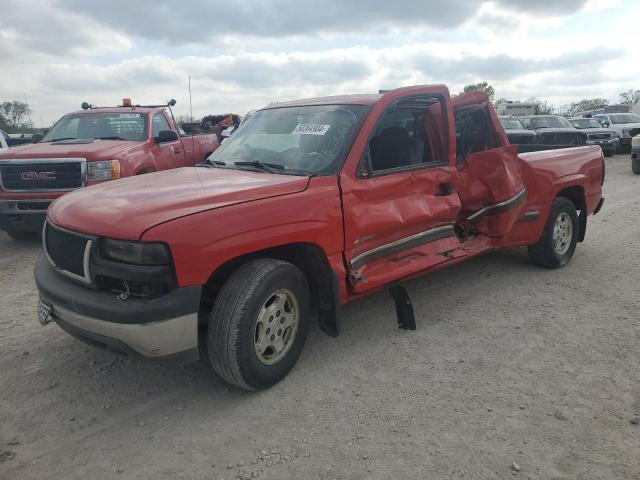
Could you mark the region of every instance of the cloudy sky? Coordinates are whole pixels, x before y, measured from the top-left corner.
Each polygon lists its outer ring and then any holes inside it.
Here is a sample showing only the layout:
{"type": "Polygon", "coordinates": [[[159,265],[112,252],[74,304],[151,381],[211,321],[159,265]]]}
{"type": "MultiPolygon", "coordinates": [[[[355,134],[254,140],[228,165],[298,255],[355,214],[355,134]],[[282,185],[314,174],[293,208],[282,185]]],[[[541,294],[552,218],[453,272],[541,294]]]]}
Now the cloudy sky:
{"type": "Polygon", "coordinates": [[[188,75],[191,75],[194,115],[231,112],[240,114],[273,101],[343,93],[362,93],[413,84],[446,83],[454,94],[468,83],[486,80],[496,87],[496,96],[517,100],[534,95],[557,105],[592,97],[604,97],[616,102],[619,91],[640,87],[640,64],[637,53],[640,37],[636,0],[445,0],[309,0],[303,1],[267,0],[217,1],[109,0],[0,0],[0,101],[27,98],[33,109],[32,122],[48,125],[64,113],[78,108],[82,100],[104,106],[120,103],[122,97],[130,97],[137,103],[159,103],[176,97],[178,114],[188,113],[188,75]]]}

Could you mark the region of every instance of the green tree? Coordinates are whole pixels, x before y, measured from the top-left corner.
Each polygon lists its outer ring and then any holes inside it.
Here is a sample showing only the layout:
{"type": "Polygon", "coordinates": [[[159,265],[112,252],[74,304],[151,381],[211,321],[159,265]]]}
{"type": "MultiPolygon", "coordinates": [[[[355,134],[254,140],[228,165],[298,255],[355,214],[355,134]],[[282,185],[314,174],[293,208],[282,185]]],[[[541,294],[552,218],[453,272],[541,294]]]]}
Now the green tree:
{"type": "Polygon", "coordinates": [[[475,84],[466,85],[464,88],[462,93],[468,93],[474,91],[482,91],[486,93],[489,98],[489,100],[493,102],[495,91],[494,87],[493,87],[485,81],[475,84]]]}
{"type": "Polygon", "coordinates": [[[571,104],[568,110],[568,115],[574,115],[579,112],[583,111],[599,109],[604,107],[608,105],[608,100],[603,98],[593,98],[591,99],[584,99],[578,102],[571,103],[571,104]]]}
{"type": "Polygon", "coordinates": [[[6,130],[13,132],[27,128],[32,128],[32,123],[29,119],[29,115],[31,114],[31,109],[27,103],[19,101],[8,101],[0,103],[0,122],[6,130]]]}
{"type": "Polygon", "coordinates": [[[629,90],[620,93],[619,96],[620,103],[626,105],[631,105],[633,104],[633,100],[636,96],[640,95],[640,90],[629,89],[629,90]]]}

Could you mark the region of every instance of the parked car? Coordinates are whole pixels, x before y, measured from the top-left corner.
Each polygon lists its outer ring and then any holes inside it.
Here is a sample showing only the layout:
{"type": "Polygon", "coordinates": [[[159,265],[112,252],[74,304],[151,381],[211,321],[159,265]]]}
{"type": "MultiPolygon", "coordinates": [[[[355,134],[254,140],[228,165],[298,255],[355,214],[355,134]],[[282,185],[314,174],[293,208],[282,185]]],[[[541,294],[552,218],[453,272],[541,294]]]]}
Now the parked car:
{"type": "Polygon", "coordinates": [[[200,167],[163,172],[72,192],[52,203],[43,235],[45,255],[36,262],[35,276],[40,295],[39,318],[45,324],[53,320],[66,331],[93,344],[142,357],[188,361],[198,359],[203,344],[213,368],[223,380],[246,389],[263,389],[282,379],[293,366],[303,347],[311,320],[318,318],[322,330],[333,336],[340,334],[340,306],[389,286],[402,328],[416,328],[409,296],[399,282],[501,248],[527,246],[533,263],[553,269],[567,265],[585,235],[588,215],[597,213],[603,205],[604,158],[600,147],[592,146],[521,154],[511,145],[485,93],[473,92],[452,98],[445,86],[403,87],[382,94],[329,97],[281,103],[259,110],[200,167]]]}
{"type": "Polygon", "coordinates": [[[0,129],[0,134],[4,139],[8,147],[13,147],[25,144],[33,143],[32,139],[32,135],[19,134],[17,135],[10,135],[0,129]]]}
{"type": "Polygon", "coordinates": [[[609,114],[602,114],[594,115],[594,119],[598,121],[602,127],[614,130],[617,132],[619,140],[618,153],[629,153],[631,149],[631,139],[636,135],[640,134],[640,115],[633,113],[611,113],[609,114]]]}
{"type": "Polygon", "coordinates": [[[595,119],[589,118],[570,118],[569,121],[573,127],[583,131],[587,134],[587,144],[594,145],[599,145],[602,149],[605,156],[611,156],[616,152],[619,143],[619,139],[616,131],[611,129],[604,129],[595,119]]]}
{"type": "Polygon", "coordinates": [[[536,133],[526,128],[518,118],[519,117],[507,116],[499,116],[500,123],[504,129],[511,144],[526,145],[535,144],[537,141],[537,137],[536,133]]]}
{"type": "Polygon", "coordinates": [[[9,149],[4,133],[3,131],[0,135],[0,152],[2,152],[9,149]]]}
{"type": "Polygon", "coordinates": [[[5,230],[12,238],[21,239],[36,234],[41,231],[49,204],[56,198],[72,190],[110,180],[163,170],[194,165],[205,160],[221,144],[216,134],[180,135],[166,106],[125,106],[110,108],[91,108],[85,103],[85,109],[63,116],[38,143],[16,147],[0,154],[0,230],[5,230]]]}
{"type": "Polygon", "coordinates": [[[632,162],[632,171],[636,174],[640,174],[640,135],[636,135],[636,136],[632,138],[631,156],[632,162]]]}
{"type": "Polygon", "coordinates": [[[587,142],[587,134],[573,127],[564,117],[553,115],[539,115],[533,116],[522,117],[523,124],[528,128],[536,132],[538,143],[542,145],[561,147],[585,145],[587,142]]]}

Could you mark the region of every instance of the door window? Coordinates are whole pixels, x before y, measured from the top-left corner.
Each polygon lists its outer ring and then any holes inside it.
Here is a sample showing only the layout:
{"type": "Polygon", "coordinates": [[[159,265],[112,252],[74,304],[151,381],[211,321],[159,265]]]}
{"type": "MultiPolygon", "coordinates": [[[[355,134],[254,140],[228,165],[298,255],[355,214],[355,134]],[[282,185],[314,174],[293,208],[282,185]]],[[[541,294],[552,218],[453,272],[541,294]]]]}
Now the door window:
{"type": "Polygon", "coordinates": [[[374,134],[369,141],[370,168],[374,172],[380,172],[409,169],[413,167],[442,165],[447,163],[443,139],[443,133],[444,118],[439,100],[435,98],[415,98],[400,100],[387,109],[383,114],[376,127],[374,134]]]}
{"type": "Polygon", "coordinates": [[[160,131],[171,130],[167,121],[163,114],[157,113],[153,116],[152,125],[152,136],[157,137],[160,131]]]}
{"type": "Polygon", "coordinates": [[[498,136],[486,105],[478,106],[456,112],[456,130],[457,152],[465,157],[475,152],[479,152],[489,150],[500,147],[498,136]]]}

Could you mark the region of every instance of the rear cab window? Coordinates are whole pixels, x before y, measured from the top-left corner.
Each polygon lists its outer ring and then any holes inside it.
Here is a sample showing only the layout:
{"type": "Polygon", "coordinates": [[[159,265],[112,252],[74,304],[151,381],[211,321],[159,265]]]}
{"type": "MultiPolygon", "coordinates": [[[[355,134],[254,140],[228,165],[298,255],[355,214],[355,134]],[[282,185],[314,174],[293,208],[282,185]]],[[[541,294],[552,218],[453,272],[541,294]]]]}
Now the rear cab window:
{"type": "Polygon", "coordinates": [[[476,105],[460,110],[455,113],[456,133],[456,139],[458,160],[465,158],[473,153],[490,150],[501,147],[500,140],[494,124],[491,118],[487,105],[476,105]]]}

